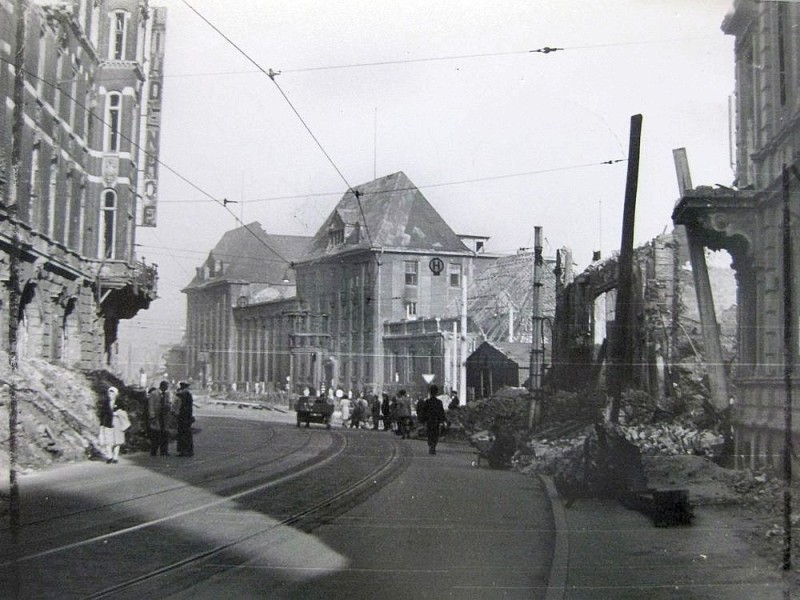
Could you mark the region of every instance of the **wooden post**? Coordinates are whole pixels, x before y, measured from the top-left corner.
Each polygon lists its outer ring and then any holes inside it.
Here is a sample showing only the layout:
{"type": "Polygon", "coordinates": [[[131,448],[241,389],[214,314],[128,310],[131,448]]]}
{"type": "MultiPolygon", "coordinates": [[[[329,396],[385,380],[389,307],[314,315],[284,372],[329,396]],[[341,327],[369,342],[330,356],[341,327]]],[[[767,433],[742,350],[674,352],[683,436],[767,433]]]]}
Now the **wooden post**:
{"type": "Polygon", "coordinates": [[[642,121],[642,115],[632,115],[631,120],[626,187],[620,253],[618,263],[617,292],[615,311],[613,350],[610,363],[609,391],[611,398],[609,420],[614,423],[618,422],[622,392],[630,385],[633,359],[632,295],[633,273],[633,244],[636,200],[638,188],[638,176],[642,121]]]}
{"type": "Polygon", "coordinates": [[[792,431],[792,379],[794,367],[794,351],[793,336],[794,324],[792,296],[792,257],[790,199],[789,186],[789,173],[785,164],[782,173],[783,215],[783,277],[784,299],[784,372],[785,385],[783,469],[784,473],[784,486],[783,490],[784,506],[784,542],[782,568],[787,571],[791,569],[792,524],[791,519],[792,497],[791,487],[792,479],[792,456],[793,452],[792,431]]]}
{"type": "MultiPolygon", "coordinates": [[[[713,293],[710,282],[705,256],[705,247],[698,232],[687,226],[687,240],[701,323],[709,381],[710,392],[714,406],[723,411],[729,404],[729,398],[718,324],[713,299],[713,293]]],[[[673,150],[680,194],[683,195],[692,188],[691,178],[685,149],[681,148],[673,150]]]]}
{"type": "Polygon", "coordinates": [[[543,264],[542,251],[542,229],[539,225],[534,230],[534,254],[532,302],[532,339],[530,365],[530,389],[532,397],[527,428],[532,429],[535,423],[537,413],[540,409],[543,357],[542,342],[543,324],[541,300],[541,281],[543,264]]]}

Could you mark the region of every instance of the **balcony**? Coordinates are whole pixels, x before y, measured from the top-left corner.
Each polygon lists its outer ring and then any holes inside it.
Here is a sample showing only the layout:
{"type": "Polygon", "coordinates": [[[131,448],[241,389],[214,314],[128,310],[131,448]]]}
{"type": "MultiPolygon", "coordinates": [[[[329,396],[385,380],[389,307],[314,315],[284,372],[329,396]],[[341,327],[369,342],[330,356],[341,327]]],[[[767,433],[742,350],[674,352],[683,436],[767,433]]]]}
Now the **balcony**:
{"type": "Polygon", "coordinates": [[[136,315],[140,310],[146,310],[151,302],[157,297],[157,265],[148,265],[142,262],[135,262],[131,264],[122,262],[104,262],[99,265],[97,276],[96,290],[98,301],[98,311],[107,318],[129,319],[136,315]]]}

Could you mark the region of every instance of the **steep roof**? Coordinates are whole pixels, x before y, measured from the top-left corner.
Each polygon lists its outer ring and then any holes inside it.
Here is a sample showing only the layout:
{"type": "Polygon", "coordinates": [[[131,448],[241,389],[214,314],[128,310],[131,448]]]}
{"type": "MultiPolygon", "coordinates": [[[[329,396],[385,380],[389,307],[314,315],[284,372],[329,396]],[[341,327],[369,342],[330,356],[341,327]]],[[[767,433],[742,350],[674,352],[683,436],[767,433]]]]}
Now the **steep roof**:
{"type": "Polygon", "coordinates": [[[211,282],[238,281],[253,283],[280,283],[287,275],[290,279],[294,276],[287,268],[290,263],[301,258],[311,238],[307,236],[276,235],[267,233],[258,221],[226,232],[209,254],[203,265],[206,275],[202,276],[198,272],[187,287],[189,289],[207,285],[211,282]]]}
{"type": "Polygon", "coordinates": [[[314,236],[307,258],[312,259],[360,248],[365,249],[374,248],[447,252],[469,252],[469,250],[423,195],[403,172],[398,172],[355,187],[345,194],[314,236]],[[344,242],[336,245],[330,244],[330,233],[338,229],[344,229],[344,242]]]}

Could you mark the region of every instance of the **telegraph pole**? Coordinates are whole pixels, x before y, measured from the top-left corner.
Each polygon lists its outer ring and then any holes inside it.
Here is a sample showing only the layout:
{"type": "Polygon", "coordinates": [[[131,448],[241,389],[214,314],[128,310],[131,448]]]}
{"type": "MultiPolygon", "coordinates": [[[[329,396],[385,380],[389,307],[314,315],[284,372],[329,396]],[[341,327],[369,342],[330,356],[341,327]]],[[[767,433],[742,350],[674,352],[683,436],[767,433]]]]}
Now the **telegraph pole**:
{"type": "Polygon", "coordinates": [[[633,353],[632,329],[631,325],[632,315],[633,243],[636,201],[638,186],[639,157],[642,125],[642,115],[632,115],[631,120],[626,187],[623,218],[621,245],[618,263],[617,292],[615,311],[614,342],[612,346],[610,375],[608,384],[611,401],[609,420],[614,423],[618,422],[622,392],[631,380],[633,353]]]}
{"type": "Polygon", "coordinates": [[[539,225],[534,230],[534,256],[532,302],[532,340],[530,364],[530,389],[532,397],[527,428],[532,429],[536,419],[536,414],[540,408],[543,358],[542,338],[543,334],[543,323],[541,298],[543,258],[542,253],[542,229],[539,225]]]}
{"type": "MultiPolygon", "coordinates": [[[[8,349],[9,365],[13,375],[18,368],[17,343],[19,324],[20,290],[19,256],[20,244],[18,225],[18,211],[20,172],[22,159],[22,139],[24,123],[24,89],[26,16],[27,0],[15,0],[16,34],[14,64],[14,76],[12,96],[13,104],[11,135],[12,140],[10,167],[11,174],[6,205],[13,238],[9,256],[9,312],[8,349]]],[[[20,498],[17,473],[18,451],[18,403],[16,385],[13,376],[9,388],[9,519],[12,542],[12,553],[17,553],[20,519],[20,498]]],[[[19,576],[15,560],[12,597],[17,597],[19,590],[19,576]]]]}
{"type": "Polygon", "coordinates": [[[791,569],[792,524],[791,520],[792,498],[791,486],[792,482],[792,457],[793,453],[792,430],[792,380],[795,358],[793,339],[793,331],[794,327],[792,293],[792,256],[789,172],[785,164],[782,171],[783,216],[783,256],[784,332],[784,369],[785,391],[784,418],[785,423],[783,457],[784,483],[783,495],[784,503],[784,540],[782,568],[787,571],[791,569]]]}

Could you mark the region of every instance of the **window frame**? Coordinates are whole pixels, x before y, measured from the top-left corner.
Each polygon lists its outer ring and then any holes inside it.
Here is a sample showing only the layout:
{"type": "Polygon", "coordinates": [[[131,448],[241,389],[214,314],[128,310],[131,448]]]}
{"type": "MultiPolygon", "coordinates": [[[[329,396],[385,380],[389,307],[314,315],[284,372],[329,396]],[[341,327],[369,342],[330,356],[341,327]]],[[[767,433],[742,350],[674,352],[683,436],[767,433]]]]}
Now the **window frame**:
{"type": "Polygon", "coordinates": [[[404,280],[406,286],[417,286],[419,283],[419,265],[418,261],[404,261],[404,280]]]}
{"type": "Polygon", "coordinates": [[[118,204],[118,196],[116,190],[109,188],[105,188],[102,194],[101,219],[101,237],[99,247],[100,258],[112,260],[116,258],[116,227],[118,204]]]}

